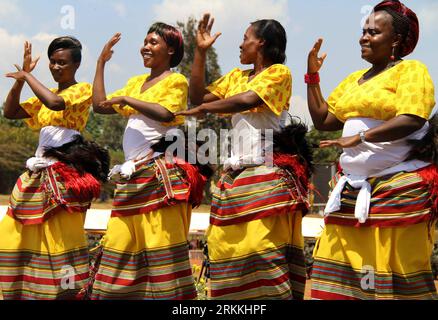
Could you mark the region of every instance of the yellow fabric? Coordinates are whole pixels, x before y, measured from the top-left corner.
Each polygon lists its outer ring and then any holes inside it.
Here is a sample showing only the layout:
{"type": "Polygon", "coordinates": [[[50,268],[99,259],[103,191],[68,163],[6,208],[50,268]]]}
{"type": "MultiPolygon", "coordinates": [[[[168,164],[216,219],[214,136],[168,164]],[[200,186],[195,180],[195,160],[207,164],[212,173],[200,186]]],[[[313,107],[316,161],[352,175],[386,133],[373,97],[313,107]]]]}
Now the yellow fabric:
{"type": "Polygon", "coordinates": [[[290,103],[292,92],[292,76],[289,68],[281,64],[276,64],[271,66],[255,77],[249,82],[249,78],[253,70],[243,70],[236,68],[226,75],[216,81],[206,89],[221,99],[227,98],[250,91],[254,92],[264,101],[264,105],[252,109],[247,112],[262,112],[264,108],[268,107],[272,111],[278,116],[284,111],[289,111],[290,103]]]}
{"type": "Polygon", "coordinates": [[[187,242],[190,224],[191,214],[191,205],[186,203],[176,205],[157,210],[149,213],[123,217],[114,217],[110,219],[108,226],[107,233],[102,240],[102,245],[106,248],[117,251],[129,253],[137,253],[147,249],[156,249],[165,248],[177,244],[187,242]]]}
{"type": "Polygon", "coordinates": [[[430,258],[434,244],[434,228],[428,228],[428,222],[426,222],[405,227],[381,228],[359,228],[330,224],[326,226],[317,242],[315,246],[314,256],[319,260],[335,261],[339,264],[345,264],[360,273],[364,266],[370,266],[374,268],[375,272],[381,275],[390,275],[394,273],[413,276],[417,272],[431,271],[430,258]]]}
{"type": "MultiPolygon", "coordinates": [[[[150,75],[148,74],[132,77],[123,88],[114,92],[107,97],[108,100],[120,96],[128,96],[135,99],[150,103],[158,104],[173,113],[183,111],[187,109],[188,93],[188,83],[186,78],[182,75],[177,73],[173,73],[151,87],[142,93],[141,88],[150,75]]],[[[128,106],[122,107],[116,105],[112,107],[120,114],[125,117],[128,117],[135,114],[139,114],[139,112],[128,106]]],[[[178,115],[175,120],[169,123],[161,123],[165,126],[176,126],[184,123],[184,117],[178,115]]]]}
{"type": "Polygon", "coordinates": [[[282,247],[286,244],[292,245],[298,248],[304,248],[304,241],[301,230],[302,220],[302,213],[298,211],[297,212],[269,217],[235,225],[225,226],[217,226],[211,225],[207,231],[207,241],[209,245],[209,257],[211,261],[216,262],[233,258],[241,257],[268,250],[282,247]]]}
{"type": "Polygon", "coordinates": [[[33,97],[20,104],[22,108],[29,114],[30,118],[25,120],[27,124],[31,129],[38,130],[47,126],[57,126],[75,130],[81,131],[85,128],[89,115],[90,107],[92,103],[92,86],[87,83],[79,83],[72,86],[59,93],[58,94],[58,89],[49,89],[54,93],[63,98],[65,102],[65,110],[59,111],[55,111],[48,109],[37,97],[33,97]]]}
{"type": "Polygon", "coordinates": [[[406,60],[389,69],[360,85],[358,83],[359,80],[368,70],[361,70],[354,73],[347,77],[333,92],[328,99],[329,108],[329,112],[335,115],[340,121],[344,122],[350,118],[361,117],[387,121],[399,115],[407,114],[411,115],[415,115],[428,120],[435,105],[434,90],[434,85],[426,66],[419,61],[411,60],[406,60]]]}
{"type": "Polygon", "coordinates": [[[37,253],[55,255],[64,253],[76,249],[87,247],[87,243],[84,230],[85,214],[81,213],[69,213],[64,211],[58,213],[44,223],[36,225],[24,225],[7,215],[4,218],[0,223],[0,247],[3,252],[9,251],[14,252],[18,250],[24,250],[37,253]]]}

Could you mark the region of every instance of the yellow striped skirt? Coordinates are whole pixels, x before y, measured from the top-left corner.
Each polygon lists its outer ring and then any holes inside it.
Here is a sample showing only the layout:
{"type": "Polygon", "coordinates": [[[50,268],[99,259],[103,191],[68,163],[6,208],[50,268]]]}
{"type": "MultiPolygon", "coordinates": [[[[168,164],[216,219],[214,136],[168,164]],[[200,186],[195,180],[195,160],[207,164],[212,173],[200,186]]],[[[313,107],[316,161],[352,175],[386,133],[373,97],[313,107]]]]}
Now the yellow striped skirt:
{"type": "Polygon", "coordinates": [[[76,295],[88,280],[89,266],[88,248],[84,230],[85,214],[61,211],[43,223],[35,225],[24,225],[7,215],[0,223],[0,286],[4,300],[39,300],[74,299],[76,295]]]}
{"type": "Polygon", "coordinates": [[[189,258],[188,236],[191,214],[191,204],[183,203],[177,205],[138,215],[111,218],[108,227],[107,232],[102,241],[103,253],[93,286],[92,299],[97,300],[113,299],[134,300],[148,300],[152,299],[173,300],[196,299],[196,291],[189,258]]]}
{"type": "Polygon", "coordinates": [[[211,225],[207,233],[208,249],[210,262],[211,294],[212,299],[229,300],[272,299],[303,299],[306,278],[303,249],[304,245],[301,229],[302,214],[299,210],[285,214],[273,216],[234,225],[222,226],[211,225]]]}
{"type": "Polygon", "coordinates": [[[431,255],[434,243],[434,228],[430,228],[427,222],[408,226],[387,228],[373,227],[357,227],[327,224],[315,247],[312,277],[312,299],[334,300],[353,299],[367,300],[430,299],[437,299],[437,294],[431,268],[431,255]]]}

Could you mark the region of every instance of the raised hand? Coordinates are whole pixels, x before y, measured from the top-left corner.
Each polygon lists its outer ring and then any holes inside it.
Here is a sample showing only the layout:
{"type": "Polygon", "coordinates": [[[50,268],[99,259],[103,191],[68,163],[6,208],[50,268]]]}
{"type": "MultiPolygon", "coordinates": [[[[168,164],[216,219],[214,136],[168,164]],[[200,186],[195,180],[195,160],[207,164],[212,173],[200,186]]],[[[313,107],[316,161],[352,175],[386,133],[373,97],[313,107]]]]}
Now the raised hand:
{"type": "Polygon", "coordinates": [[[105,45],[100,55],[100,57],[99,59],[104,62],[108,62],[112,57],[113,53],[114,53],[113,48],[120,40],[121,38],[121,33],[116,33],[105,45]]]}
{"type": "Polygon", "coordinates": [[[308,73],[310,74],[319,72],[319,71],[323,65],[325,58],[326,60],[327,54],[325,53],[320,56],[318,56],[323,42],[323,39],[319,38],[321,39],[318,39],[308,56],[308,73]]]}
{"type": "Polygon", "coordinates": [[[24,44],[24,50],[23,65],[22,70],[26,72],[31,73],[35,68],[40,58],[41,57],[37,57],[34,61],[32,58],[32,45],[30,42],[26,41],[24,44]]]}
{"type": "Polygon", "coordinates": [[[217,33],[213,36],[211,35],[211,31],[214,24],[214,18],[210,18],[210,14],[208,13],[203,15],[203,17],[199,23],[198,26],[197,34],[196,38],[197,42],[197,47],[202,50],[205,51],[209,49],[215,42],[220,35],[221,37],[221,33],[217,33]]]}

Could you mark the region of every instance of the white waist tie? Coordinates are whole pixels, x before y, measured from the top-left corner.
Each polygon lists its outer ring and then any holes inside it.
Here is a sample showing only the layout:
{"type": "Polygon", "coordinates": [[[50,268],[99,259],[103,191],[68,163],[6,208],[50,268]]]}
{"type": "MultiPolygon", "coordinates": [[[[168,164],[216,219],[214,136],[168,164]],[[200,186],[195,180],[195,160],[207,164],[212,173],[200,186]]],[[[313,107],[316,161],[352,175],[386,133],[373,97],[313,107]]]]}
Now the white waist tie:
{"type": "Polygon", "coordinates": [[[359,193],[356,201],[355,212],[355,216],[359,221],[361,223],[365,223],[368,218],[369,214],[370,203],[371,195],[371,186],[368,181],[366,177],[343,176],[338,182],[336,186],[332,192],[324,212],[324,216],[326,216],[341,209],[341,195],[347,181],[352,187],[356,189],[361,188],[359,193]]]}

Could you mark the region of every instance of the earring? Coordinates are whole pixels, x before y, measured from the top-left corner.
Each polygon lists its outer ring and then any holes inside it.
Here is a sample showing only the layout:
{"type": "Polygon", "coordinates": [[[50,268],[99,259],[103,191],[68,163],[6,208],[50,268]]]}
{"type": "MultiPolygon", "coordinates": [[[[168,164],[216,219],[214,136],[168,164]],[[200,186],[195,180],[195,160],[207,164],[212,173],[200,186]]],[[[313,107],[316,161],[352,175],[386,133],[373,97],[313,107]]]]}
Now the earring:
{"type": "Polygon", "coordinates": [[[393,47],[392,50],[392,55],[390,56],[390,60],[394,62],[396,58],[395,57],[395,47],[393,47]]]}

